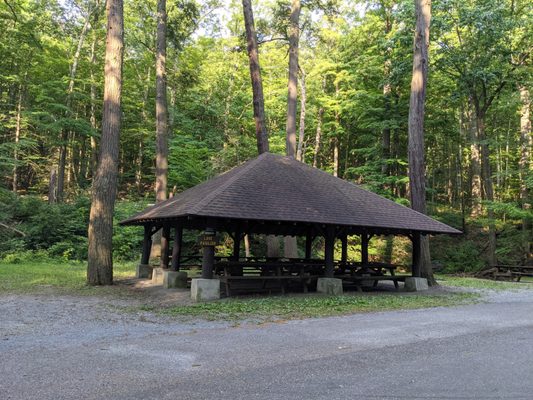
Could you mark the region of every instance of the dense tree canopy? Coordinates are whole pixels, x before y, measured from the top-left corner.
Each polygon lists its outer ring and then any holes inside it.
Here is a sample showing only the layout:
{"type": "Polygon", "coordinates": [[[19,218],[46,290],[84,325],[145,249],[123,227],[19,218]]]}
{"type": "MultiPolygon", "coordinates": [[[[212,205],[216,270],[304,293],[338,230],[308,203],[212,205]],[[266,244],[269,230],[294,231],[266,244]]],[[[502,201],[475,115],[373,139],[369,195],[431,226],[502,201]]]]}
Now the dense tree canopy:
{"type": "MultiPolygon", "coordinates": [[[[494,256],[504,262],[525,260],[530,253],[533,185],[530,110],[532,76],[533,16],[530,0],[439,0],[433,2],[425,117],[427,211],[469,233],[457,250],[482,259],[488,248],[484,242],[497,238],[494,256]]],[[[408,204],[407,140],[415,8],[412,0],[347,1],[306,1],[302,1],[299,25],[297,132],[303,161],[403,203],[408,204]],[[305,87],[305,103],[300,101],[305,87]]],[[[103,73],[106,26],[103,0],[6,0],[0,3],[0,186],[4,192],[73,204],[89,194],[97,156],[102,117],[103,73]]],[[[258,154],[246,33],[241,2],[216,0],[168,0],[166,73],[169,116],[168,193],[181,191],[258,154]]],[[[125,39],[118,193],[120,199],[155,201],[156,147],[156,69],[157,0],[124,0],[125,39]]],[[[276,0],[252,1],[259,49],[267,129],[271,152],[285,154],[291,1],[276,0]]],[[[23,220],[16,213],[0,210],[0,237],[18,236],[12,229],[23,220]]],[[[3,193],[0,204],[13,204],[13,196],[3,193]]],[[[451,256],[437,253],[434,257],[460,263],[451,256]]]]}

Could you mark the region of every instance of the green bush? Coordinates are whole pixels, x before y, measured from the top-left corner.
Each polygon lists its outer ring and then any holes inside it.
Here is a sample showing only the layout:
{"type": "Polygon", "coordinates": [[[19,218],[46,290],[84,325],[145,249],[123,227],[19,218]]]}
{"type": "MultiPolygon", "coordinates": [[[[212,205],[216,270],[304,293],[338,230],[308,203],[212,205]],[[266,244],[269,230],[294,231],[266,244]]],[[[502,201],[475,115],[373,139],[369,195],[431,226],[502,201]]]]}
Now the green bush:
{"type": "MultiPolygon", "coordinates": [[[[90,199],[85,196],[81,196],[71,203],[55,204],[49,204],[36,196],[17,196],[6,190],[0,190],[0,222],[25,234],[23,235],[14,230],[0,227],[0,260],[13,263],[22,262],[35,256],[68,260],[87,260],[87,228],[89,219],[90,199]]],[[[142,229],[138,227],[119,227],[118,222],[141,210],[146,206],[146,202],[121,201],[116,203],[114,225],[114,257],[119,260],[131,260],[139,257],[142,241],[142,229]]]]}

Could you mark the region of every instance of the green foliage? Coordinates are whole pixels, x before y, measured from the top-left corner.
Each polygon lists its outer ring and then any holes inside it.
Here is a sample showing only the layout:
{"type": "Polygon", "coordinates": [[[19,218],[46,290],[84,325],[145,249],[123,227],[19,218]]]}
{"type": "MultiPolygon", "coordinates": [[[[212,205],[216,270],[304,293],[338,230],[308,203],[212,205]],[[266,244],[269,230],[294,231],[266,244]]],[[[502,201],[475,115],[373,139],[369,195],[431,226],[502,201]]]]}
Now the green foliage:
{"type": "Polygon", "coordinates": [[[342,315],[363,312],[404,309],[423,308],[465,304],[474,301],[478,296],[471,293],[455,293],[444,295],[420,295],[408,296],[386,295],[380,296],[348,295],[333,297],[316,295],[312,296],[297,296],[283,297],[228,299],[224,301],[215,303],[205,303],[187,306],[179,306],[166,309],[161,311],[163,314],[201,317],[209,319],[235,320],[252,318],[269,319],[295,319],[321,316],[342,315]]]}
{"type": "MultiPolygon", "coordinates": [[[[7,191],[0,190],[0,221],[7,226],[15,228],[21,233],[5,227],[0,227],[0,259],[12,263],[19,263],[50,258],[68,260],[85,260],[87,256],[87,228],[89,216],[90,200],[86,197],[79,197],[74,203],[50,204],[34,196],[19,197],[7,191]]],[[[117,202],[115,213],[114,239],[114,257],[118,260],[132,260],[139,257],[142,241],[142,235],[137,227],[119,227],[118,222],[143,209],[148,204],[144,202],[117,202]]]]}

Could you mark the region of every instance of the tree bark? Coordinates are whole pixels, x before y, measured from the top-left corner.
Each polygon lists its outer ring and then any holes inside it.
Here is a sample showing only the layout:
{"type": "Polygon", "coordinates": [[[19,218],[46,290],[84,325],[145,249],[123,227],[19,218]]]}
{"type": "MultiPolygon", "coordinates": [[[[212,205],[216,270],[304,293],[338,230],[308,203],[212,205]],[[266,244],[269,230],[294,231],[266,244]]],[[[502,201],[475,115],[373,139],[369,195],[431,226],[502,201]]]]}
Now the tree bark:
{"type": "MultiPolygon", "coordinates": [[[[290,157],[296,158],[296,125],[297,103],[298,68],[299,36],[299,19],[301,8],[300,0],[292,0],[289,27],[289,57],[287,113],[286,130],[286,154],[290,157]]],[[[284,256],[287,258],[297,258],[297,244],[296,237],[289,236],[285,236],[284,241],[284,256]]]]}
{"type": "MultiPolygon", "coordinates": [[[[426,215],[425,163],[424,124],[424,111],[428,70],[429,52],[429,35],[431,15],[431,0],[415,0],[416,14],[416,24],[414,38],[413,73],[412,73],[408,128],[409,134],[408,154],[409,158],[409,177],[411,208],[426,215]]],[[[433,274],[429,250],[429,242],[427,236],[422,236],[420,242],[421,259],[420,263],[422,277],[427,278],[430,285],[436,284],[433,274]]]]}
{"type": "Polygon", "coordinates": [[[123,0],[107,0],[106,11],[108,20],[107,25],[105,63],[104,98],[101,139],[98,165],[92,188],[92,199],[88,232],[88,259],[87,280],[90,285],[108,285],[113,283],[113,269],[112,246],[114,204],[116,198],[119,152],[119,140],[121,125],[121,107],[122,73],[124,46],[123,0]]]}
{"type": "Polygon", "coordinates": [[[266,121],[264,107],[264,100],[261,73],[259,61],[258,48],[257,39],[255,29],[251,0],[242,0],[245,26],[247,41],[247,51],[249,59],[251,81],[252,85],[253,99],[253,107],[258,154],[261,154],[269,151],[268,133],[266,126],[266,121]]]}
{"type": "MultiPolygon", "coordinates": [[[[97,90],[94,73],[97,61],[96,56],[97,35],[95,30],[91,44],[90,63],[90,123],[94,132],[98,129],[96,115],[96,92],[97,90]]],[[[90,171],[91,177],[95,177],[98,159],[97,141],[95,136],[91,134],[90,141],[91,152],[90,167],[90,171]]],[[[98,22],[100,15],[99,8],[100,10],[100,0],[97,0],[96,5],[96,10],[94,15],[93,24],[95,27],[98,22]]]]}
{"type": "MultiPolygon", "coordinates": [[[[90,27],[90,23],[91,11],[89,10],[86,17],[80,34],[70,70],[66,102],[67,112],[70,113],[72,104],[72,94],[74,89],[77,70],[82,47],[88,31],[90,27]]],[[[62,201],[64,196],[65,174],[69,137],[69,132],[63,128],[61,135],[61,140],[59,152],[58,177],[57,182],[57,191],[56,193],[58,201],[62,201]]]]}
{"type": "Polygon", "coordinates": [[[482,207],[481,202],[482,198],[481,175],[481,155],[480,150],[476,114],[472,104],[469,106],[468,117],[468,124],[470,136],[470,194],[471,216],[476,217],[480,216],[482,212],[482,207]]]}
{"type": "MultiPolygon", "coordinates": [[[[391,54],[392,50],[389,46],[385,51],[384,74],[383,96],[384,116],[384,120],[390,120],[391,116],[391,102],[390,100],[392,88],[390,81],[391,67],[391,54]]],[[[390,171],[388,160],[390,159],[391,147],[391,130],[388,121],[386,126],[382,129],[382,164],[381,171],[384,176],[388,176],[390,171]]],[[[391,17],[392,9],[383,5],[385,16],[385,28],[384,33],[386,38],[390,33],[392,28],[391,17]]]]}
{"type": "Polygon", "coordinates": [[[157,23],[156,54],[156,181],[155,185],[156,197],[156,203],[166,200],[167,196],[168,151],[168,118],[166,72],[166,47],[167,25],[166,0],[158,0],[157,7],[157,23]]]}
{"type": "MultiPolygon", "coordinates": [[[[528,186],[527,187],[526,178],[531,172],[532,163],[531,162],[531,152],[533,144],[533,139],[531,133],[531,124],[530,113],[531,103],[530,92],[526,86],[519,86],[521,103],[522,103],[520,116],[520,158],[519,162],[520,182],[520,200],[522,209],[527,210],[531,208],[528,186]]],[[[527,218],[524,218],[522,222],[523,240],[523,260],[524,264],[531,256],[531,252],[532,246],[531,239],[533,235],[530,229],[530,224],[527,218]]]]}
{"type": "MultiPolygon", "coordinates": [[[[492,202],[494,201],[494,195],[490,162],[490,154],[488,144],[486,141],[485,132],[485,127],[484,114],[478,112],[477,123],[478,138],[481,144],[482,183],[485,200],[492,202]]],[[[489,221],[489,238],[487,256],[488,263],[491,267],[497,264],[496,255],[496,229],[494,217],[494,212],[491,207],[488,207],[487,213],[489,221]]]]}
{"type": "Polygon", "coordinates": [[[298,145],[297,149],[296,158],[299,161],[304,162],[304,154],[305,128],[306,104],[306,85],[305,78],[306,80],[305,71],[300,67],[300,81],[299,79],[300,87],[300,113],[299,132],[298,145]]]}
{"type": "Polygon", "coordinates": [[[16,193],[18,189],[18,170],[19,152],[19,148],[21,129],[21,121],[22,99],[22,84],[20,84],[17,102],[17,106],[15,126],[14,152],[13,156],[14,158],[13,175],[12,190],[16,193]]]}
{"type": "Polygon", "coordinates": [[[314,155],[313,160],[313,167],[317,168],[318,164],[318,155],[320,150],[322,131],[322,123],[324,111],[324,109],[321,105],[318,111],[317,124],[315,139],[314,155]]]}
{"type": "Polygon", "coordinates": [[[338,177],[339,165],[339,141],[337,137],[334,137],[332,141],[333,141],[333,176],[338,177]]]}
{"type": "Polygon", "coordinates": [[[297,87],[298,63],[299,41],[299,19],[301,8],[300,0],[292,0],[289,27],[289,48],[288,91],[287,110],[286,133],[286,154],[291,157],[295,157],[296,151],[296,124],[297,102],[297,87]]]}

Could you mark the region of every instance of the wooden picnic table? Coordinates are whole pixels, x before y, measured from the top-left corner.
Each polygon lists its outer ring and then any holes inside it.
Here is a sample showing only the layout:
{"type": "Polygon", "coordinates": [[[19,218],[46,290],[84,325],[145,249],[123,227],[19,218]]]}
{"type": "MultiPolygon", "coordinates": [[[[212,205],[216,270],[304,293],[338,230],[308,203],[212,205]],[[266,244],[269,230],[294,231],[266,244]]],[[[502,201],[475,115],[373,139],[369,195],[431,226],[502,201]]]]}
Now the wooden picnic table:
{"type": "Polygon", "coordinates": [[[519,266],[507,265],[494,265],[495,271],[493,275],[496,280],[501,279],[508,278],[506,279],[516,280],[516,282],[520,282],[522,276],[533,277],[533,266],[517,265],[519,266]]]}
{"type": "Polygon", "coordinates": [[[399,286],[398,282],[405,281],[406,276],[400,276],[396,275],[396,270],[401,266],[386,263],[374,262],[365,263],[357,262],[351,262],[347,263],[343,263],[340,265],[338,277],[351,282],[355,284],[357,290],[361,291],[365,283],[372,282],[372,286],[376,287],[380,281],[392,281],[396,289],[398,290],[399,286]]]}
{"type": "Polygon", "coordinates": [[[266,291],[279,290],[284,294],[289,283],[294,282],[300,284],[304,292],[307,292],[310,281],[311,275],[305,268],[310,265],[316,265],[313,263],[297,263],[288,260],[284,261],[276,259],[272,259],[268,261],[242,261],[230,260],[217,262],[215,266],[215,273],[220,276],[220,280],[224,283],[227,296],[231,295],[232,291],[266,291]]]}

